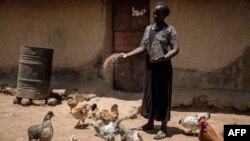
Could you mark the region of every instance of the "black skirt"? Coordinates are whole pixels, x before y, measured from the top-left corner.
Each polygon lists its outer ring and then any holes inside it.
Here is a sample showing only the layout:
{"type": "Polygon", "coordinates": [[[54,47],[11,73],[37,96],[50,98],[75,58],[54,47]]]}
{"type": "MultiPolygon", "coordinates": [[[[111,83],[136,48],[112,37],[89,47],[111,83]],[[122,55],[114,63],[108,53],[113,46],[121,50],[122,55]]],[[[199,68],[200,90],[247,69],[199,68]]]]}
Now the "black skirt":
{"type": "Polygon", "coordinates": [[[144,96],[143,94],[142,104],[141,115],[146,118],[149,119],[153,119],[159,121],[169,121],[170,119],[171,102],[172,94],[172,79],[173,71],[172,67],[171,60],[155,63],[149,63],[149,56],[147,55],[146,57],[145,70],[143,86],[143,90],[144,96]]]}

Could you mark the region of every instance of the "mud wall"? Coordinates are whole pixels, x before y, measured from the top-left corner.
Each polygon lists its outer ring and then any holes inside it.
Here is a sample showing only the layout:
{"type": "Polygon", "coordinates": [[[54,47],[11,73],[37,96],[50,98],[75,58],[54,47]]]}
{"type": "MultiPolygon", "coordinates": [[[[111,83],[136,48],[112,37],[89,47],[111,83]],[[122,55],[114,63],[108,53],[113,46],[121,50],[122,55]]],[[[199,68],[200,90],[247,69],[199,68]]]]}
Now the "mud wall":
{"type": "MultiPolygon", "coordinates": [[[[112,5],[112,0],[41,0],[0,0],[0,79],[16,79],[20,51],[20,47],[25,45],[36,46],[54,49],[53,70],[53,79],[60,80],[92,80],[102,76],[101,71],[101,66],[105,57],[113,52],[113,35],[112,26],[113,20],[112,5]]],[[[161,0],[168,3],[171,10],[171,15],[165,20],[177,29],[180,46],[180,52],[172,61],[175,69],[174,74],[174,87],[181,87],[204,88],[214,88],[246,91],[250,91],[250,25],[250,4],[249,0],[189,0],[161,0]]],[[[151,16],[154,3],[160,0],[150,0],[151,16]]],[[[153,22],[152,17],[149,21],[153,22]]]]}
{"type": "MultiPolygon", "coordinates": [[[[235,90],[245,90],[250,91],[250,70],[249,60],[250,56],[249,52],[250,40],[249,41],[250,33],[250,0],[190,0],[162,0],[169,5],[171,12],[170,16],[166,18],[166,22],[172,25],[176,28],[178,35],[180,47],[180,52],[173,60],[173,65],[175,69],[174,74],[174,86],[179,87],[211,88],[217,88],[235,90]]],[[[160,0],[150,0],[151,12],[154,4],[160,0]]],[[[153,22],[152,17],[150,22],[153,22]]]]}
{"type": "Polygon", "coordinates": [[[93,79],[99,75],[99,70],[98,65],[104,56],[112,51],[112,1],[110,0],[59,0],[1,0],[0,3],[0,54],[0,78],[16,79],[18,65],[19,63],[20,47],[27,45],[54,49],[53,66],[53,77],[57,79],[67,79],[80,80],[93,79]]]}

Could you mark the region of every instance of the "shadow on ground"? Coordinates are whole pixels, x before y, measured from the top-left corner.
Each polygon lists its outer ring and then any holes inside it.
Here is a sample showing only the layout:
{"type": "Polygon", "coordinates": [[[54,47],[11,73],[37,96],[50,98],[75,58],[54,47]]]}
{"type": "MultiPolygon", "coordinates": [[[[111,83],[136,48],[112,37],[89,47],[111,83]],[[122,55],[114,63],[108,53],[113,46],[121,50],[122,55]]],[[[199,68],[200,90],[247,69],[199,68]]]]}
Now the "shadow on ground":
{"type": "MultiPolygon", "coordinates": [[[[183,134],[189,136],[197,137],[197,134],[193,135],[195,134],[190,135],[186,133],[185,132],[184,130],[176,127],[170,126],[168,126],[167,129],[167,137],[171,137],[179,134],[183,134]]],[[[155,125],[154,128],[154,130],[147,131],[143,131],[149,134],[156,134],[160,128],[160,125],[155,125]]]]}

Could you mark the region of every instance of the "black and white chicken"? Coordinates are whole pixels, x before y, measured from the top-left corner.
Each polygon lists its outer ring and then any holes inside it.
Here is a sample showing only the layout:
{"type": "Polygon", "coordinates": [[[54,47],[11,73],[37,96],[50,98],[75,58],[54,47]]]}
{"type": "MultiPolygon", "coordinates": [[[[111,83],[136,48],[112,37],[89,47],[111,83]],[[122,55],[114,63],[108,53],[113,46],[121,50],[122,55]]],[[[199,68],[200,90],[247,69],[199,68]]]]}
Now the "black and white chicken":
{"type": "Polygon", "coordinates": [[[208,112],[201,112],[203,113],[198,113],[194,115],[188,116],[185,117],[179,120],[179,124],[180,124],[185,128],[191,129],[190,130],[189,132],[193,132],[195,135],[195,133],[198,128],[198,121],[200,117],[204,116],[206,119],[207,121],[210,117],[210,113],[208,112]]]}
{"type": "Polygon", "coordinates": [[[51,119],[54,115],[55,114],[51,111],[49,111],[44,118],[42,123],[37,125],[31,125],[28,129],[28,131],[29,141],[51,141],[51,140],[53,136],[53,127],[51,121],[51,119]]]}

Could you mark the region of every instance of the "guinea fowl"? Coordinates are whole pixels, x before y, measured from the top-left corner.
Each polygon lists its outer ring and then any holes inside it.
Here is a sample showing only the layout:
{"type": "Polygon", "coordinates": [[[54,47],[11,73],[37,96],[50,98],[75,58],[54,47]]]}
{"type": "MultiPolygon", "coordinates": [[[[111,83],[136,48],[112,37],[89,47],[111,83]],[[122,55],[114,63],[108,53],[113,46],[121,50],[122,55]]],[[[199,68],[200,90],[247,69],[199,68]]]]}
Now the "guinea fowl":
{"type": "Polygon", "coordinates": [[[54,115],[55,114],[51,111],[49,111],[44,118],[42,123],[37,125],[33,125],[28,128],[28,131],[29,141],[51,141],[51,140],[53,136],[53,127],[51,121],[51,119],[54,115]]]}
{"type": "Polygon", "coordinates": [[[195,133],[198,128],[197,123],[198,125],[198,121],[201,116],[204,116],[206,119],[207,121],[210,117],[210,113],[208,112],[204,112],[202,113],[198,113],[194,115],[191,116],[187,116],[179,120],[179,124],[180,124],[184,127],[190,129],[189,133],[190,132],[193,132],[195,135],[195,133]]]}

